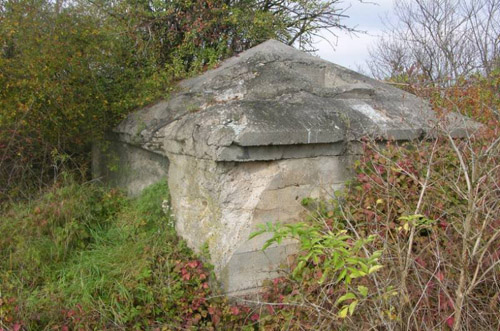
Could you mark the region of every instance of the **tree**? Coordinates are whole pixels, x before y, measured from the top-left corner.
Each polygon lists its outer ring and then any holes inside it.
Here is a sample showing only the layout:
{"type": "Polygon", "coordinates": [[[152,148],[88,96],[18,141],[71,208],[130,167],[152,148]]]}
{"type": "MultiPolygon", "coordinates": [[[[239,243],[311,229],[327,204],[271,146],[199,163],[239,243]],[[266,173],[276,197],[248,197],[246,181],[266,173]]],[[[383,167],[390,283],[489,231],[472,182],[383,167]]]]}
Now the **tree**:
{"type": "Polygon", "coordinates": [[[0,120],[0,199],[27,191],[28,187],[38,187],[50,179],[56,178],[62,163],[72,160],[77,168],[87,163],[91,142],[101,137],[106,129],[115,124],[130,111],[165,95],[176,81],[215,65],[221,60],[270,38],[275,38],[302,48],[312,48],[312,36],[321,29],[349,29],[340,22],[345,12],[339,8],[340,0],[57,0],[0,0],[0,120]]]}
{"type": "Polygon", "coordinates": [[[490,74],[498,64],[500,56],[500,0],[403,0],[395,3],[394,12],[397,19],[395,24],[387,23],[387,31],[378,44],[371,50],[368,65],[373,75],[378,78],[399,77],[413,81],[418,79],[442,85],[446,85],[461,77],[466,77],[475,73],[490,74]]]}
{"type": "Polygon", "coordinates": [[[120,34],[116,27],[96,16],[87,8],[68,1],[51,2],[47,0],[1,1],[0,16],[0,115],[0,201],[3,194],[26,191],[27,186],[40,185],[57,174],[63,155],[81,156],[78,163],[83,160],[92,140],[98,138],[107,126],[114,123],[133,107],[149,99],[144,94],[152,72],[130,50],[133,44],[120,34]]]}
{"type": "Polygon", "coordinates": [[[178,64],[177,70],[197,70],[206,65],[210,65],[224,58],[254,46],[270,38],[274,38],[291,45],[307,50],[314,50],[313,38],[321,30],[341,29],[355,31],[342,23],[345,10],[340,7],[340,0],[204,0],[144,1],[127,0],[115,1],[89,0],[106,14],[125,22],[136,39],[138,45],[154,54],[159,66],[178,64]]]}

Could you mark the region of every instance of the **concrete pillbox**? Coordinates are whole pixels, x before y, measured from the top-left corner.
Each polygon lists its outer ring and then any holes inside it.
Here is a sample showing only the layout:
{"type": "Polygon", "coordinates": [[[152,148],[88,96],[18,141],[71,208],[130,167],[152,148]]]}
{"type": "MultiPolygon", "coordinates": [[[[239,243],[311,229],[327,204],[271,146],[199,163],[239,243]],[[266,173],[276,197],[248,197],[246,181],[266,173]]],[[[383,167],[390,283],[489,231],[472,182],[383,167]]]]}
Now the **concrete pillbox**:
{"type": "MultiPolygon", "coordinates": [[[[410,140],[430,134],[438,119],[427,102],[399,89],[297,50],[274,40],[270,40],[222,63],[219,67],[194,78],[183,81],[169,98],[131,114],[110,133],[108,153],[94,149],[94,176],[102,177],[134,194],[163,177],[167,177],[178,232],[196,252],[208,245],[211,262],[226,293],[234,295],[256,291],[264,280],[276,276],[279,265],[296,250],[294,243],[290,241],[261,252],[266,236],[247,240],[257,225],[268,221],[293,222],[302,219],[304,210],[300,203],[304,197],[327,198],[349,178],[351,164],[359,152],[359,139],[366,136],[378,139],[410,140]],[[109,164],[114,160],[118,170],[110,173],[109,164]]],[[[458,115],[449,114],[446,120],[454,136],[462,136],[474,123],[458,115]]]]}

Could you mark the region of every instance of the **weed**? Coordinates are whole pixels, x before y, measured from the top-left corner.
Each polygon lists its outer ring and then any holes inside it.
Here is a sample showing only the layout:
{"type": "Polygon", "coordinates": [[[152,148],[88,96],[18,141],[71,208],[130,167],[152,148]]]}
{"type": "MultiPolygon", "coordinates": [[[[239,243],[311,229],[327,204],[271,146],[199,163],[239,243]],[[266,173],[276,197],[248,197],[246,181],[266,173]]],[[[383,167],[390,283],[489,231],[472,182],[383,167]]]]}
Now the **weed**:
{"type": "Polygon", "coordinates": [[[105,329],[142,328],[187,328],[194,327],[213,328],[221,323],[228,325],[241,325],[255,322],[245,318],[245,307],[230,305],[223,297],[215,295],[209,285],[210,272],[176,235],[169,215],[162,210],[162,202],[169,197],[165,180],[150,187],[137,199],[129,200],[116,190],[108,191],[90,184],[81,185],[69,179],[53,187],[38,199],[28,203],[13,205],[6,209],[0,224],[0,328],[25,328],[31,330],[59,328],[105,329]]]}

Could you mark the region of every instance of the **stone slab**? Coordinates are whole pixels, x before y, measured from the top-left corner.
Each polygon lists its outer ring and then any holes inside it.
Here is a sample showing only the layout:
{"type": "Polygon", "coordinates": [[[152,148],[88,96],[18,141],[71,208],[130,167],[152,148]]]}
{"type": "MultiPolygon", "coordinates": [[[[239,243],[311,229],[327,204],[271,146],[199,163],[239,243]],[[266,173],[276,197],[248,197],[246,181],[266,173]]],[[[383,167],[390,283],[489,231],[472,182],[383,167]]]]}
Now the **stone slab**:
{"type": "MultiPolygon", "coordinates": [[[[140,110],[131,115],[114,130],[122,140],[162,154],[174,153],[221,161],[248,161],[296,157],[296,153],[278,149],[265,151],[255,147],[319,145],[307,152],[308,156],[319,156],[328,154],[326,145],[355,140],[368,135],[374,138],[407,140],[420,137],[431,133],[437,122],[437,117],[426,101],[402,90],[334,64],[304,53],[276,41],[270,40],[222,63],[218,68],[180,83],[177,91],[167,99],[140,110]]],[[[463,136],[467,129],[477,127],[473,122],[457,114],[448,114],[447,120],[455,136],[463,136]]]]}

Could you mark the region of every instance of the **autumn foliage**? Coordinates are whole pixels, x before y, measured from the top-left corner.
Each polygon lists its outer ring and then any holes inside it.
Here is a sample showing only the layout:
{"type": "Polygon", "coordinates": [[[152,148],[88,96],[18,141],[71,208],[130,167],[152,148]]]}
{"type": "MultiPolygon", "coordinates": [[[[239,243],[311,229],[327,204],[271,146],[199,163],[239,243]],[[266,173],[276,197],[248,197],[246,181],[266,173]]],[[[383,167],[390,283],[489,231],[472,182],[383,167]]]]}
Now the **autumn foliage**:
{"type": "Polygon", "coordinates": [[[304,48],[312,48],[311,37],[320,29],[350,29],[339,21],[343,16],[337,0],[318,1],[314,0],[281,2],[248,0],[238,1],[206,0],[145,1],[125,0],[112,1],[98,0],[71,1],[67,0],[18,0],[0,2],[0,200],[25,198],[56,180],[63,168],[77,170],[83,178],[87,178],[90,144],[131,111],[161,98],[165,98],[177,81],[212,67],[222,60],[271,38],[275,38],[287,43],[295,43],[304,48]]]}
{"type": "MultiPolygon", "coordinates": [[[[355,238],[374,238],[365,244],[365,258],[375,251],[383,252],[379,262],[383,267],[375,273],[359,279],[357,283],[367,289],[368,296],[353,295],[341,304],[357,302],[352,316],[340,314],[338,300],[346,297],[346,287],[335,283],[336,278],[324,279],[331,246],[314,250],[327,255],[300,267],[304,276],[296,278],[292,272],[273,284],[267,300],[282,304],[278,316],[282,324],[304,329],[364,329],[375,328],[399,330],[464,329],[497,330],[499,326],[500,288],[500,207],[499,203],[500,163],[499,112],[500,100],[498,71],[487,77],[473,77],[449,88],[409,85],[405,86],[418,95],[429,98],[438,113],[457,112],[469,116],[482,124],[480,129],[461,139],[452,138],[444,122],[436,126],[432,138],[402,143],[362,140],[363,153],[355,167],[355,177],[345,188],[329,201],[305,201],[312,210],[311,224],[324,230],[310,241],[319,243],[323,234],[345,232],[355,238]]],[[[301,256],[310,256],[313,250],[305,250],[296,260],[301,261],[301,256]]],[[[359,287],[351,286],[350,292],[359,293],[359,287]]]]}
{"type": "Polygon", "coordinates": [[[451,136],[444,122],[436,126],[432,136],[402,143],[365,140],[353,143],[362,149],[350,183],[328,201],[303,200],[311,215],[296,225],[267,227],[276,242],[289,235],[299,241],[301,250],[291,261],[291,269],[284,268],[282,277],[270,280],[260,297],[231,302],[220,295],[210,268],[175,236],[172,215],[163,213],[161,205],[168,192],[165,183],[150,188],[137,200],[129,200],[116,190],[106,190],[80,180],[88,178],[89,144],[133,109],[165,96],[178,80],[215,65],[221,60],[272,36],[283,41],[306,40],[315,25],[303,15],[312,11],[328,17],[330,26],[335,25],[334,0],[325,3],[302,1],[272,2],[202,0],[150,1],[70,1],[20,0],[0,3],[0,330],[45,329],[166,329],[321,330],[344,329],[424,330],[449,329],[499,330],[500,313],[500,72],[498,68],[437,84],[412,69],[387,81],[430,101],[438,114],[456,112],[470,117],[483,125],[460,140],[451,136]]]}

